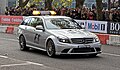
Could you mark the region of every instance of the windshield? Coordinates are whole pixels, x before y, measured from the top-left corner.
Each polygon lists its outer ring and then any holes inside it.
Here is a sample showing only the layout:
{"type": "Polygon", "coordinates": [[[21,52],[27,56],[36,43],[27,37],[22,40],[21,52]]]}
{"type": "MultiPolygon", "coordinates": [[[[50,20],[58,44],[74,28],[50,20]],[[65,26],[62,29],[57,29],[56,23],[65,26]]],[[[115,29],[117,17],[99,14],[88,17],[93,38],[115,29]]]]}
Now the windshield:
{"type": "Polygon", "coordinates": [[[68,18],[50,18],[52,19],[48,19],[44,20],[46,21],[46,28],[49,29],[81,29],[82,28],[77,22],[72,19],[68,18]]]}

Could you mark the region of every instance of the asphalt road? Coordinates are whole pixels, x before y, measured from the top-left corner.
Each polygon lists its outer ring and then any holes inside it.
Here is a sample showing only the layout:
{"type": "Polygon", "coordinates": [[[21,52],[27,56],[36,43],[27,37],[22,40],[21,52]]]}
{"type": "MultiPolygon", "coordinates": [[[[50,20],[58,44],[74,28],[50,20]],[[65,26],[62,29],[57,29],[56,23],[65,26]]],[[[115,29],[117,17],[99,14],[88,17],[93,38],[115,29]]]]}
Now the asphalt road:
{"type": "Polygon", "coordinates": [[[103,53],[99,55],[96,57],[90,57],[77,55],[67,56],[59,56],[55,58],[51,58],[47,56],[46,52],[35,50],[25,51],[21,51],[19,50],[19,46],[18,41],[16,35],[1,33],[0,34],[0,70],[120,70],[120,48],[119,46],[115,46],[103,45],[102,46],[103,53]]]}

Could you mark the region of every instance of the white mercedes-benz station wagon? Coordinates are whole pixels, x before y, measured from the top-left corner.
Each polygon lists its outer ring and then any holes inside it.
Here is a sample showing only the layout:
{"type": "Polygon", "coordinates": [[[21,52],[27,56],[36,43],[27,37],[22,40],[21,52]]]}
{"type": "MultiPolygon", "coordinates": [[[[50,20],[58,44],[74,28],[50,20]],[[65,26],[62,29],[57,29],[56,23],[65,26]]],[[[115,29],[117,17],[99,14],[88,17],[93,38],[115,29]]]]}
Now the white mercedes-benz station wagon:
{"type": "Polygon", "coordinates": [[[33,48],[45,51],[47,52],[48,56],[52,57],[56,55],[67,54],[86,54],[91,56],[96,56],[96,55],[101,53],[101,44],[98,37],[95,34],[88,31],[84,29],[75,21],[72,18],[64,16],[30,16],[23,20],[23,21],[20,26],[19,24],[18,31],[18,37],[20,46],[20,50],[28,50],[29,48],[33,48]]]}

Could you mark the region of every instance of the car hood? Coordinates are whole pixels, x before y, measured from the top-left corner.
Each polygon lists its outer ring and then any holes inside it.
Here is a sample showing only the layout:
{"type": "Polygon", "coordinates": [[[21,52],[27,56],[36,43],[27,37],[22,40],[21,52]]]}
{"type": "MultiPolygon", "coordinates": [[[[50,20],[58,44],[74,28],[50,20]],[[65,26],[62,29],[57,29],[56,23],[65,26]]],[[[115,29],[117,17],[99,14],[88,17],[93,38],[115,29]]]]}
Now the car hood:
{"type": "Polygon", "coordinates": [[[96,37],[96,35],[95,34],[88,31],[84,29],[64,29],[60,30],[49,30],[50,33],[56,36],[62,36],[70,38],[85,38],[88,37],[86,38],[96,37]]]}

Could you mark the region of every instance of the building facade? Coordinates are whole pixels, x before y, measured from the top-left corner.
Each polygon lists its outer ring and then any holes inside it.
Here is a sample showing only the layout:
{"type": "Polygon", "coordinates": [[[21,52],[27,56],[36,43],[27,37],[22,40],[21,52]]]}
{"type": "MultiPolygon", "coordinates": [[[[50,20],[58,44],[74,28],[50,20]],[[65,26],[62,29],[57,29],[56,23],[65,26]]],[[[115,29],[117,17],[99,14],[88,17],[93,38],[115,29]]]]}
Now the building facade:
{"type": "Polygon", "coordinates": [[[85,0],[84,5],[89,8],[92,8],[92,5],[95,5],[96,7],[96,0],[85,0]]]}
{"type": "Polygon", "coordinates": [[[15,7],[16,5],[16,0],[0,0],[0,15],[4,15],[5,13],[6,6],[7,7],[15,7]]]}
{"type": "Polygon", "coordinates": [[[18,0],[8,0],[8,7],[15,7],[16,5],[16,1],[18,0]]]}
{"type": "Polygon", "coordinates": [[[8,0],[0,0],[0,15],[3,15],[5,12],[5,8],[8,7],[8,0]]]}

